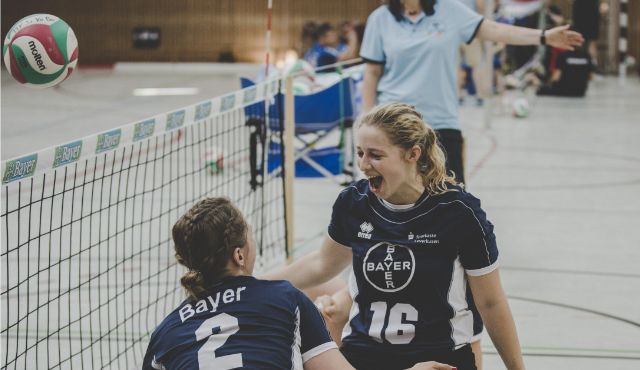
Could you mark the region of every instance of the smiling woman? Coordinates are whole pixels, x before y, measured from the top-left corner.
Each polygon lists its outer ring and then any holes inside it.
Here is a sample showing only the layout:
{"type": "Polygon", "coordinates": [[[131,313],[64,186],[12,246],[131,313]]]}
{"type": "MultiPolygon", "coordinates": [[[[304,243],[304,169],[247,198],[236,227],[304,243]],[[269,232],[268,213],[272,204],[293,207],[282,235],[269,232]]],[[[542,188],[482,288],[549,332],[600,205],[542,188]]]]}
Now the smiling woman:
{"type": "Polygon", "coordinates": [[[334,204],[328,234],[321,248],[299,259],[279,272],[269,275],[269,279],[288,279],[301,290],[322,283],[336,275],[351,262],[353,266],[346,300],[340,295],[319,302],[330,321],[350,310],[348,322],[343,332],[341,352],[356,369],[403,369],[421,361],[439,361],[463,370],[477,370],[470,345],[474,332],[473,314],[467,301],[467,286],[471,289],[489,332],[507,368],[524,369],[515,327],[498,272],[498,251],[492,224],[487,219],[478,199],[469,194],[446,172],[444,156],[433,129],[427,125],[414,107],[399,103],[390,103],[375,108],[361,118],[357,130],[358,165],[367,178],[354,183],[341,192],[334,204]]]}
{"type": "Polygon", "coordinates": [[[393,204],[405,204],[414,203],[427,188],[430,193],[440,193],[448,191],[447,184],[455,184],[455,179],[446,173],[444,152],[437,143],[435,131],[422,120],[422,116],[412,107],[402,104],[389,104],[375,110],[361,119],[357,133],[358,140],[357,151],[359,166],[368,179],[371,192],[393,204]]]}

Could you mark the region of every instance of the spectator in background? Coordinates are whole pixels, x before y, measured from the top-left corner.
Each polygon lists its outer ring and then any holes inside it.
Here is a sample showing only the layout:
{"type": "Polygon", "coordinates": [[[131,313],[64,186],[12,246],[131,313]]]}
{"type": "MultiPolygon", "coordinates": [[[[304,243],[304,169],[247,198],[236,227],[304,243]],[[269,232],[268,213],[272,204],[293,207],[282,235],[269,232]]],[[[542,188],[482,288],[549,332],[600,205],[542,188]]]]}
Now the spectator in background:
{"type": "Polygon", "coordinates": [[[303,26],[301,41],[302,41],[302,49],[304,53],[303,59],[311,64],[315,69],[317,59],[321,48],[318,42],[318,38],[317,34],[319,25],[314,21],[307,21],[303,26]]]}
{"type": "Polygon", "coordinates": [[[574,0],[572,10],[572,28],[583,34],[586,42],[588,53],[591,59],[591,63],[596,67],[598,57],[597,42],[599,35],[600,15],[608,12],[608,6],[604,1],[596,0],[574,0]]]}
{"type": "Polygon", "coordinates": [[[320,67],[334,64],[341,61],[345,61],[357,58],[359,52],[360,46],[364,32],[364,26],[360,24],[350,25],[346,32],[347,45],[340,43],[338,34],[331,23],[325,22],[318,27],[317,32],[317,39],[320,46],[315,65],[316,67],[320,67]]]}
{"type": "MultiPolygon", "coordinates": [[[[477,104],[481,106],[484,98],[488,95],[490,87],[491,76],[484,73],[480,67],[483,65],[485,56],[487,52],[481,40],[474,38],[472,42],[468,44],[462,42],[460,50],[462,66],[463,71],[467,66],[470,71],[470,75],[475,89],[477,104]]],[[[458,0],[470,9],[479,14],[484,15],[484,0],[458,0]]],[[[459,77],[459,83],[465,81],[459,77]]],[[[461,100],[462,103],[462,95],[461,100]]]]}
{"type": "Polygon", "coordinates": [[[548,95],[578,97],[584,97],[591,77],[591,73],[594,67],[591,61],[590,56],[584,48],[579,48],[572,51],[565,51],[559,54],[556,61],[556,67],[551,75],[550,81],[539,88],[538,95],[548,95]]]}
{"type": "Polygon", "coordinates": [[[339,49],[345,49],[339,45],[339,41],[338,34],[333,26],[328,22],[323,22],[317,29],[317,39],[320,47],[315,64],[316,67],[320,67],[336,63],[340,54],[339,49]]]}

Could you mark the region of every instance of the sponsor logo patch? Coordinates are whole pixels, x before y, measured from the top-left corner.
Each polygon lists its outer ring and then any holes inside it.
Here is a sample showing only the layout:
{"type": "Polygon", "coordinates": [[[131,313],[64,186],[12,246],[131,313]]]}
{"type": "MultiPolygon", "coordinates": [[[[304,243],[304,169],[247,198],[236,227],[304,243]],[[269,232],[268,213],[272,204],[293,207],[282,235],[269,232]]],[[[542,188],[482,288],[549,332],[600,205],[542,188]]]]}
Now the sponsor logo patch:
{"type": "Polygon", "coordinates": [[[367,239],[371,239],[372,237],[373,225],[369,222],[364,221],[360,226],[360,232],[356,235],[360,238],[367,239]]]}
{"type": "Polygon", "coordinates": [[[211,113],[212,109],[212,104],[209,100],[209,102],[202,103],[196,106],[195,109],[195,120],[200,120],[209,117],[211,113]]]}
{"type": "Polygon", "coordinates": [[[59,146],[55,148],[54,157],[53,168],[65,165],[76,161],[80,158],[81,154],[82,146],[82,141],[81,140],[59,146]]]}
{"type": "Polygon", "coordinates": [[[178,111],[167,114],[166,121],[166,129],[167,131],[181,127],[184,123],[185,115],[185,110],[182,110],[178,111]]]}
{"type": "Polygon", "coordinates": [[[235,94],[233,94],[222,97],[221,104],[221,112],[224,112],[229,110],[233,108],[235,104],[235,94]]]}
{"type": "Polygon", "coordinates": [[[119,145],[121,137],[121,129],[117,129],[98,135],[97,140],[96,150],[96,154],[116,148],[119,145]]]}
{"type": "Polygon", "coordinates": [[[372,286],[378,290],[385,292],[395,292],[404,289],[411,282],[415,269],[415,258],[411,249],[405,246],[397,245],[386,242],[381,242],[369,249],[363,261],[363,272],[366,279],[372,286]]]}
{"type": "Polygon", "coordinates": [[[138,141],[151,136],[155,130],[155,119],[149,119],[144,121],[136,123],[134,127],[134,132],[133,141],[138,141]]]}
{"type": "Polygon", "coordinates": [[[248,103],[252,102],[256,99],[257,91],[255,86],[248,88],[244,91],[243,99],[243,103],[247,104],[248,103]]]}
{"type": "Polygon", "coordinates": [[[37,161],[37,154],[32,154],[19,158],[15,159],[5,162],[5,166],[2,183],[6,183],[31,176],[35,173],[37,161]]]}

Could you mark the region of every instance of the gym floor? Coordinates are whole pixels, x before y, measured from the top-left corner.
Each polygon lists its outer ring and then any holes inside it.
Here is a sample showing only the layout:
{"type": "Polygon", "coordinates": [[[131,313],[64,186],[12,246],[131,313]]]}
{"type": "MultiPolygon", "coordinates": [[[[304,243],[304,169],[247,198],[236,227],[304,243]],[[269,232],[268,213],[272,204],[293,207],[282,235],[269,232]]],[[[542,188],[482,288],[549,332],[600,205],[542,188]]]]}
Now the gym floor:
{"type": "MultiPolygon", "coordinates": [[[[640,81],[635,75],[622,84],[613,76],[592,81],[586,99],[548,97],[533,99],[529,118],[513,119],[509,106],[514,94],[495,99],[489,125],[483,122],[484,108],[476,107],[469,98],[461,108],[461,120],[466,142],[467,189],[482,200],[483,207],[496,227],[503,284],[510,301],[528,369],[576,369],[599,368],[628,370],[640,368],[640,239],[640,144],[640,81]]],[[[19,87],[3,69],[1,113],[3,160],[69,141],[239,89],[238,74],[253,76],[256,70],[246,66],[241,72],[213,72],[204,69],[197,72],[125,69],[79,70],[57,89],[35,90],[19,87]],[[198,95],[141,97],[132,95],[132,89],[145,87],[197,87],[198,95]]],[[[325,179],[297,179],[295,186],[295,220],[304,220],[295,225],[296,245],[304,252],[319,245],[329,219],[331,207],[340,187],[325,179]]],[[[504,368],[487,335],[482,342],[485,355],[485,369],[504,368]]]]}

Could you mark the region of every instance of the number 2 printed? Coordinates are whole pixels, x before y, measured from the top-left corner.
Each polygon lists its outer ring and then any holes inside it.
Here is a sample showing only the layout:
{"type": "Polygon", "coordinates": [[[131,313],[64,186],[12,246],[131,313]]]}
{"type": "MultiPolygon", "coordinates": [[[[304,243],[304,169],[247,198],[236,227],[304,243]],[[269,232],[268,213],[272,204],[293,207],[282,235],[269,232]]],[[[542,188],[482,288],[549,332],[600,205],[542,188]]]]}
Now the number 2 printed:
{"type": "Polygon", "coordinates": [[[221,313],[204,321],[195,332],[196,338],[199,341],[208,338],[207,342],[202,346],[198,352],[198,361],[200,370],[224,370],[237,368],[243,366],[242,354],[235,354],[218,357],[214,354],[217,349],[224,345],[228,338],[239,330],[238,319],[226,313],[221,313]],[[219,332],[213,334],[213,328],[219,328],[219,332]]]}

